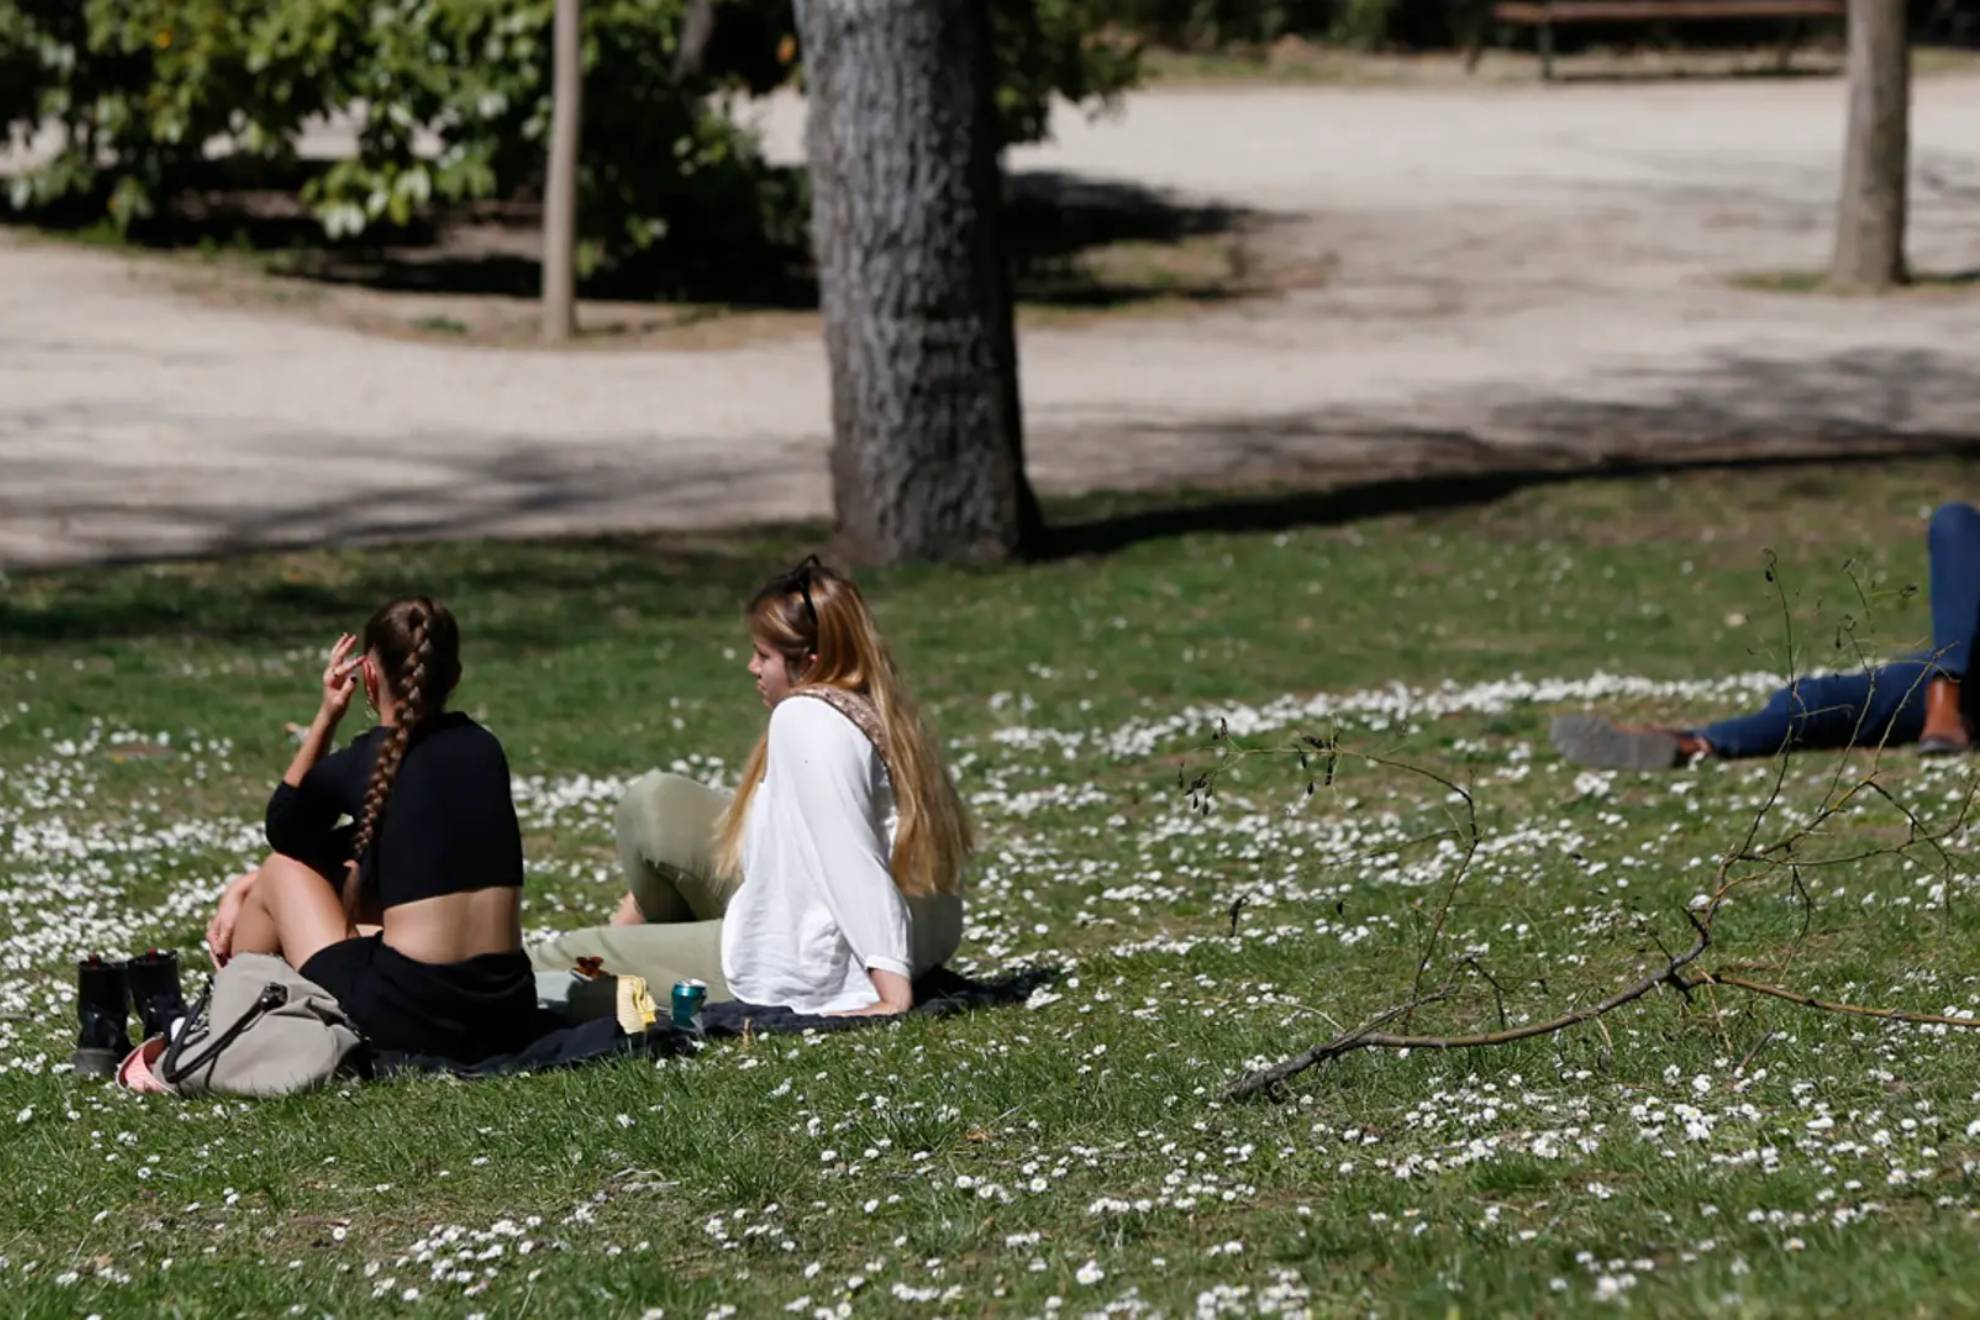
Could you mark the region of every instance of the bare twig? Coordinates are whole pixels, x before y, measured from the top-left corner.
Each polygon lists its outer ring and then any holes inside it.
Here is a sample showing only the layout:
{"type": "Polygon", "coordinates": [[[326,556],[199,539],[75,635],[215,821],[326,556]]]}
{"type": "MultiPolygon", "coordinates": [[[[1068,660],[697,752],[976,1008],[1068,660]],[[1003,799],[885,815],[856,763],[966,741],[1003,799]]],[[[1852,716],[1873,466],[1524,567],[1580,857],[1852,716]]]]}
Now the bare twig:
{"type": "Polygon", "coordinates": [[[1492,987],[1498,1020],[1502,1028],[1508,1026],[1508,1019],[1505,1007],[1503,988],[1496,978],[1474,957],[1468,957],[1465,963],[1492,987]]]}
{"type": "MultiPolygon", "coordinates": [[[[1418,957],[1410,992],[1401,1013],[1406,1023],[1416,1007],[1430,1000],[1423,995],[1423,983],[1433,963],[1455,898],[1478,853],[1482,838],[1475,798],[1469,790],[1436,770],[1374,754],[1342,748],[1337,733],[1326,738],[1302,733],[1290,745],[1264,748],[1248,747],[1231,736],[1221,719],[1212,739],[1221,745],[1219,761],[1189,781],[1178,771],[1178,781],[1193,809],[1206,810],[1218,778],[1251,757],[1292,753],[1303,772],[1312,773],[1311,755],[1322,757],[1322,776],[1331,787],[1342,758],[1416,775],[1440,786],[1463,805],[1462,820],[1446,808],[1452,826],[1380,851],[1397,852],[1450,838],[1462,840],[1462,851],[1444,891],[1418,957]]],[[[1244,900],[1240,898],[1231,910],[1233,936],[1244,900]]],[[[1309,777],[1308,793],[1314,790],[1314,781],[1309,777]]]]}
{"type": "Polygon", "coordinates": [[[1735,1075],[1742,1075],[1747,1067],[1769,1043],[1778,1036],[1778,1032],[1770,1028],[1763,1033],[1761,1037],[1754,1045],[1742,1058],[1734,1070],[1735,1075]]]}
{"type": "Polygon", "coordinates": [[[1925,1025],[1940,1025],[1980,1030],[1980,1017],[1964,1017],[1888,1008],[1862,1006],[1821,999],[1798,990],[1753,981],[1726,972],[1702,971],[1690,983],[1693,987],[1709,984],[1729,987],[1775,998],[1807,1008],[1838,1014],[1925,1025]]]}
{"type": "MultiPolygon", "coordinates": [[[[1355,1027],[1229,1084],[1221,1098],[1234,1101],[1269,1092],[1309,1069],[1364,1049],[1431,1050],[1489,1048],[1590,1026],[1609,1037],[1605,1016],[1664,987],[1690,998],[1694,990],[1722,988],[1778,999],[1807,1009],[1892,1021],[1980,1030],[1980,1019],[1846,1004],[1740,974],[1750,967],[1778,977],[1793,968],[1808,944],[1817,903],[1801,872],[1927,849],[1944,878],[1948,918],[1956,869],[1945,843],[1966,828],[1980,794],[1980,780],[1971,781],[1952,821],[1934,826],[1905,804],[1879,779],[1890,730],[1883,730],[1868,772],[1848,783],[1849,757],[1839,757],[1836,775],[1811,811],[1799,812],[1779,838],[1762,844],[1762,831],[1782,810],[1791,767],[1784,744],[1772,781],[1734,846],[1721,855],[1707,899],[1683,913],[1695,934],[1690,946],[1674,954],[1649,925],[1638,927],[1662,955],[1654,967],[1596,1002],[1576,1004],[1540,1021],[1511,1025],[1504,986],[1474,956],[1461,959],[1439,990],[1426,990],[1463,885],[1483,845],[1473,793],[1444,775],[1415,765],[1342,747],[1338,732],[1324,738],[1305,733],[1271,749],[1241,746],[1219,725],[1219,763],[1187,785],[1192,808],[1205,810],[1217,778],[1245,757],[1288,753],[1297,757],[1311,797],[1321,773],[1311,762],[1313,753],[1324,759],[1324,778],[1331,787],[1339,762],[1352,760],[1414,774],[1444,788],[1451,827],[1380,851],[1386,853],[1451,839],[1462,847],[1422,937],[1407,997],[1355,1027]],[[1710,971],[1693,966],[1714,942],[1713,923],[1738,890],[1783,883],[1801,909],[1799,926],[1782,957],[1772,964],[1724,964],[1710,971]],[[1869,797],[1883,800],[1908,824],[1903,841],[1834,857],[1809,857],[1803,844],[1869,797]],[[1498,1030],[1431,1035],[1408,1030],[1417,1010],[1452,997],[1457,979],[1473,972],[1490,987],[1498,1030]],[[1450,806],[1453,800],[1463,805],[1462,819],[1450,806]]],[[[1780,602],[1788,684],[1795,691],[1797,659],[1791,606],[1770,552],[1766,575],[1780,602]]],[[[1740,1062],[1743,1070],[1779,1034],[1770,1028],[1740,1062]]],[[[1870,666],[1852,618],[1844,629],[1862,664],[1870,666]]],[[[1861,744],[1867,712],[1859,710],[1851,742],[1861,744]]],[[[1852,577],[1867,618],[1871,608],[1860,584],[1852,577]]],[[[1231,908],[1233,931],[1244,903],[1241,898],[1231,908]]],[[[1544,968],[1536,980],[1542,994],[1549,992],[1544,968]]]]}
{"type": "Polygon", "coordinates": [[[1241,1099],[1274,1086],[1318,1063],[1358,1047],[1358,1043],[1372,1032],[1419,1006],[1413,1003],[1405,1003],[1387,1009],[1360,1025],[1338,1035],[1332,1040],[1285,1061],[1254,1073],[1223,1092],[1223,1099],[1241,1099]]]}
{"type": "Polygon", "coordinates": [[[1969,779],[1966,792],[1954,821],[1947,829],[1935,834],[1919,820],[1916,814],[1880,784],[1872,783],[1871,788],[1907,820],[1910,832],[1905,847],[1915,843],[1922,844],[1937,856],[1944,892],[1944,916],[1949,923],[1953,914],[1953,892],[1957,874],[1952,859],[1939,840],[1959,833],[1964,827],[1975,797],[1976,781],[1969,779]]]}
{"type": "MultiPolygon", "coordinates": [[[[1442,776],[1419,770],[1430,778],[1444,785],[1461,798],[1467,817],[1464,826],[1464,850],[1444,890],[1432,927],[1425,940],[1412,981],[1411,996],[1412,1005],[1420,1001],[1423,978],[1435,955],[1437,946],[1446,927],[1450,910],[1460,887],[1476,856],[1480,843],[1475,801],[1470,793],[1442,776]]],[[[1411,1020],[1413,1009],[1404,1014],[1405,1026],[1411,1020]]]]}
{"type": "Polygon", "coordinates": [[[1239,1100],[1267,1091],[1302,1071],[1360,1049],[1464,1049],[1501,1045],[1560,1032],[1593,1021],[1666,985],[1688,992],[1692,984],[1681,976],[1682,969],[1704,953],[1710,942],[1710,928],[1694,914],[1687,913],[1696,934],[1692,946],[1660,967],[1595,1004],[1546,1020],[1493,1032],[1464,1035],[1402,1035],[1379,1032],[1378,1028],[1420,1006],[1417,1002],[1400,1005],[1327,1042],[1273,1066],[1253,1072],[1228,1087],[1223,1094],[1224,1100],[1239,1100]]]}
{"type": "Polygon", "coordinates": [[[1811,927],[1815,904],[1813,898],[1802,879],[1799,867],[1790,866],[1791,892],[1802,902],[1802,920],[1801,925],[1783,961],[1783,971],[1791,967],[1803,947],[1811,927]]]}

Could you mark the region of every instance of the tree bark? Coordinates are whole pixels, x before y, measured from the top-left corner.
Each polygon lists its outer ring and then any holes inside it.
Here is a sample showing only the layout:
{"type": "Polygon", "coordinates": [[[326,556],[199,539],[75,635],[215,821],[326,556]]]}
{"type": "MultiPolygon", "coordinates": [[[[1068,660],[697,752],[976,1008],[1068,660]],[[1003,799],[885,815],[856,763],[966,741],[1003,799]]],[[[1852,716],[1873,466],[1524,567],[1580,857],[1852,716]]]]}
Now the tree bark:
{"type": "Polygon", "coordinates": [[[809,103],[808,147],[823,316],[832,380],[834,441],[831,463],[841,552],[863,562],[1008,559],[1036,543],[1043,523],[1025,476],[1010,279],[1000,235],[1001,181],[988,0],[799,0],[797,9],[809,103]]]}
{"type": "Polygon", "coordinates": [[[716,0],[691,0],[682,19],[679,40],[672,69],[673,81],[681,83],[704,74],[708,48],[713,38],[716,25],[716,0]]]}
{"type": "Polygon", "coordinates": [[[575,255],[579,152],[582,101],[581,0],[555,0],[553,26],[554,60],[551,140],[545,191],[542,269],[542,338],[549,343],[565,342],[576,332],[575,255]]]}
{"type": "Polygon", "coordinates": [[[1849,103],[1843,179],[1829,285],[1842,292],[1880,292],[1908,279],[1904,256],[1910,63],[1905,0],[1848,0],[1848,71],[1849,103]]]}

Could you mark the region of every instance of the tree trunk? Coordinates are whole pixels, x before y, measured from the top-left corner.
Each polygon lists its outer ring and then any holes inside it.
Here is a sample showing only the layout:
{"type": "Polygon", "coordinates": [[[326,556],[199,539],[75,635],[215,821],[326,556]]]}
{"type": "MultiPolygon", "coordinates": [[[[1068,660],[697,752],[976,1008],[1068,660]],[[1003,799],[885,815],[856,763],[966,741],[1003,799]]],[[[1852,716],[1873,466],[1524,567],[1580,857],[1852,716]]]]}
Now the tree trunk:
{"type": "Polygon", "coordinates": [[[1848,69],[1849,103],[1843,179],[1830,284],[1839,291],[1879,292],[1908,279],[1903,251],[1908,163],[1909,53],[1905,0],[1848,0],[1848,69]]]}
{"type": "Polygon", "coordinates": [[[574,334],[576,326],[574,262],[582,92],[581,0],[555,0],[553,27],[554,57],[551,141],[545,192],[542,267],[542,338],[549,342],[564,342],[574,334]]]}
{"type": "Polygon", "coordinates": [[[1043,525],[1024,472],[1010,281],[1000,235],[1002,196],[988,0],[798,0],[797,9],[809,103],[808,143],[822,306],[833,390],[833,474],[840,549],[862,562],[1008,558],[1035,544],[1043,525]]]}

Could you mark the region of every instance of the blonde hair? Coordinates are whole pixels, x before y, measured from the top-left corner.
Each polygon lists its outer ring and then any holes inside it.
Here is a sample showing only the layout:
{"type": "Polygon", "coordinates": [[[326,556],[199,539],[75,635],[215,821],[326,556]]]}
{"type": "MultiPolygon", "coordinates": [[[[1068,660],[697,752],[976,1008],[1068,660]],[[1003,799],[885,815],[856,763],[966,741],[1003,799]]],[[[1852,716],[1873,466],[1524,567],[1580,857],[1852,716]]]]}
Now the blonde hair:
{"type": "MultiPolygon", "coordinates": [[[[963,867],[974,845],[970,825],[938,748],[908,694],[860,592],[850,580],[819,563],[814,555],[794,570],[775,579],[753,597],[745,611],[751,633],[782,657],[792,678],[808,687],[834,687],[866,697],[876,710],[883,734],[882,754],[889,767],[899,817],[889,869],[898,889],[908,897],[957,892],[963,867]]],[[[715,854],[718,867],[728,875],[740,874],[744,828],[753,795],[764,777],[768,756],[767,730],[749,754],[737,792],[718,823],[715,854]]]]}

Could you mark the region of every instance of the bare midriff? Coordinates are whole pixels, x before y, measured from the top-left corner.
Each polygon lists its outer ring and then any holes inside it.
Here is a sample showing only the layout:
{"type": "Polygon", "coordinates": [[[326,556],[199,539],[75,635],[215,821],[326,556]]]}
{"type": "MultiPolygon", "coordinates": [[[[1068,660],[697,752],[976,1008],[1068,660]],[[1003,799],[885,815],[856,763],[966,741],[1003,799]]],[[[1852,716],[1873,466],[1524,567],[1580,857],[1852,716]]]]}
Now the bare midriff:
{"type": "Polygon", "coordinates": [[[496,886],[475,890],[461,891],[393,906],[383,912],[383,943],[409,958],[431,964],[451,964],[482,955],[516,952],[521,948],[520,889],[512,886],[496,886]]]}

